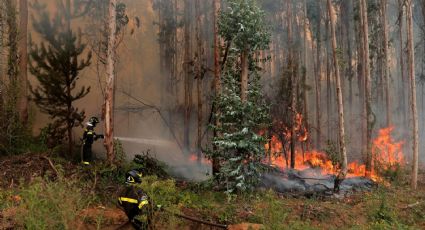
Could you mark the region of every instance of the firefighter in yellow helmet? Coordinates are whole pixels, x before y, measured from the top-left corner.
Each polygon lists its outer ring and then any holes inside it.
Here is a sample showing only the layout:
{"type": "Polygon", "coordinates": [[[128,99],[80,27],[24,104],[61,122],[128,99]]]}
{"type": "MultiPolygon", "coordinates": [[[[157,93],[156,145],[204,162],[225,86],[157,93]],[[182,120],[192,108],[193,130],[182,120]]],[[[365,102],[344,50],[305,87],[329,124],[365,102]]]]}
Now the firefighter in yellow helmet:
{"type": "Polygon", "coordinates": [[[87,123],[86,122],[87,125],[84,131],[83,136],[82,157],[82,163],[85,165],[89,165],[92,161],[92,146],[93,142],[100,138],[104,139],[104,135],[95,133],[94,128],[95,128],[97,123],[99,123],[99,119],[96,117],[91,117],[87,123]]]}
{"type": "Polygon", "coordinates": [[[135,229],[140,230],[147,230],[151,226],[152,212],[152,201],[144,191],[136,185],[141,183],[142,178],[142,174],[138,171],[134,169],[126,173],[126,185],[120,192],[118,199],[119,204],[124,210],[129,220],[135,229]]]}

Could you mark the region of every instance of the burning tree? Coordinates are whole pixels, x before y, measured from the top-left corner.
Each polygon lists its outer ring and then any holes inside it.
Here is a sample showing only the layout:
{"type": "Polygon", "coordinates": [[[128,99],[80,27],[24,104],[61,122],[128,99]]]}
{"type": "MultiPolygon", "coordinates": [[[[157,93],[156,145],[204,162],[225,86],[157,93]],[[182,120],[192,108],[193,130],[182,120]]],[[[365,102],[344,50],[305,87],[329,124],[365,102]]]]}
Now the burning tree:
{"type": "Polygon", "coordinates": [[[264,101],[259,81],[260,77],[252,56],[255,50],[264,49],[268,47],[270,36],[264,21],[264,13],[257,5],[255,0],[229,0],[228,11],[221,12],[219,20],[219,32],[226,42],[228,51],[222,74],[222,92],[216,99],[217,112],[215,115],[219,125],[213,126],[214,131],[221,134],[213,138],[214,150],[207,153],[210,158],[217,159],[221,165],[219,173],[215,175],[219,182],[225,186],[228,192],[251,190],[258,180],[261,170],[261,162],[265,154],[264,146],[267,140],[264,135],[258,133],[268,125],[269,115],[268,107],[264,101]]]}

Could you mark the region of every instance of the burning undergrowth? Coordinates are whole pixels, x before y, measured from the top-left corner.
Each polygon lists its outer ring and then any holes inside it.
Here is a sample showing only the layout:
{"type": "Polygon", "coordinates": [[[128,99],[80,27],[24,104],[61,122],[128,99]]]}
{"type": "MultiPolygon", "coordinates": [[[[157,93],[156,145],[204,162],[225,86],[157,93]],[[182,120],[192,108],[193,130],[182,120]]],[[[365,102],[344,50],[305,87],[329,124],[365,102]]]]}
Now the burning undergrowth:
{"type": "MultiPolygon", "coordinates": [[[[302,117],[298,115],[296,125],[297,144],[299,144],[294,152],[295,156],[291,157],[290,147],[291,133],[288,129],[284,129],[280,135],[272,135],[271,139],[265,147],[268,156],[263,162],[272,167],[271,171],[263,175],[261,187],[272,188],[279,192],[318,193],[327,193],[332,194],[334,190],[336,176],[340,170],[340,158],[337,147],[332,145],[325,150],[321,151],[315,150],[306,150],[306,146],[308,138],[308,132],[302,126],[302,117]],[[291,161],[294,161],[294,167],[291,169],[291,161]]],[[[391,135],[395,127],[390,127],[379,130],[377,137],[373,140],[372,155],[372,172],[367,173],[365,164],[355,160],[348,164],[348,174],[345,180],[340,184],[339,189],[342,193],[351,191],[366,190],[370,189],[377,183],[387,183],[387,180],[391,180],[395,172],[405,164],[404,156],[402,150],[404,141],[396,142],[391,135]]]]}

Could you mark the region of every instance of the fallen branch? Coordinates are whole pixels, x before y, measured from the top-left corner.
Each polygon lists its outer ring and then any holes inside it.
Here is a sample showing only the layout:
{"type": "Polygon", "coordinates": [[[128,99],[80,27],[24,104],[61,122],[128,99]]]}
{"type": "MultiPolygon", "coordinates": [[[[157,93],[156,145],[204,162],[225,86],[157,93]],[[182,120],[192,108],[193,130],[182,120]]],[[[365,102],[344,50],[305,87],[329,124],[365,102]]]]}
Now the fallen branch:
{"type": "Polygon", "coordinates": [[[56,174],[57,177],[60,178],[60,175],[58,171],[52,162],[49,158],[45,156],[40,156],[44,159],[47,160],[49,164],[56,174]]]}

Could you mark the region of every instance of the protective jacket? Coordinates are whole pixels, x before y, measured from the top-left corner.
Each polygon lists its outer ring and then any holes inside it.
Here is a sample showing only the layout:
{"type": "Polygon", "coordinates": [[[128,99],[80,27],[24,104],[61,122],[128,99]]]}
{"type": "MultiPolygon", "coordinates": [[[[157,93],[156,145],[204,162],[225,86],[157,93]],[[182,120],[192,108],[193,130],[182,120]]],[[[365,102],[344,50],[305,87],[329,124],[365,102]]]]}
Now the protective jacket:
{"type": "Polygon", "coordinates": [[[83,135],[83,147],[82,160],[83,164],[89,165],[92,160],[92,146],[93,142],[100,138],[103,138],[103,135],[97,135],[94,130],[94,127],[92,126],[87,126],[87,128],[85,128],[83,135]]]}
{"type": "Polygon", "coordinates": [[[136,229],[141,230],[147,230],[151,224],[152,214],[152,203],[146,193],[141,189],[133,185],[128,185],[122,189],[119,195],[118,200],[119,204],[124,210],[129,220],[136,229]]]}

